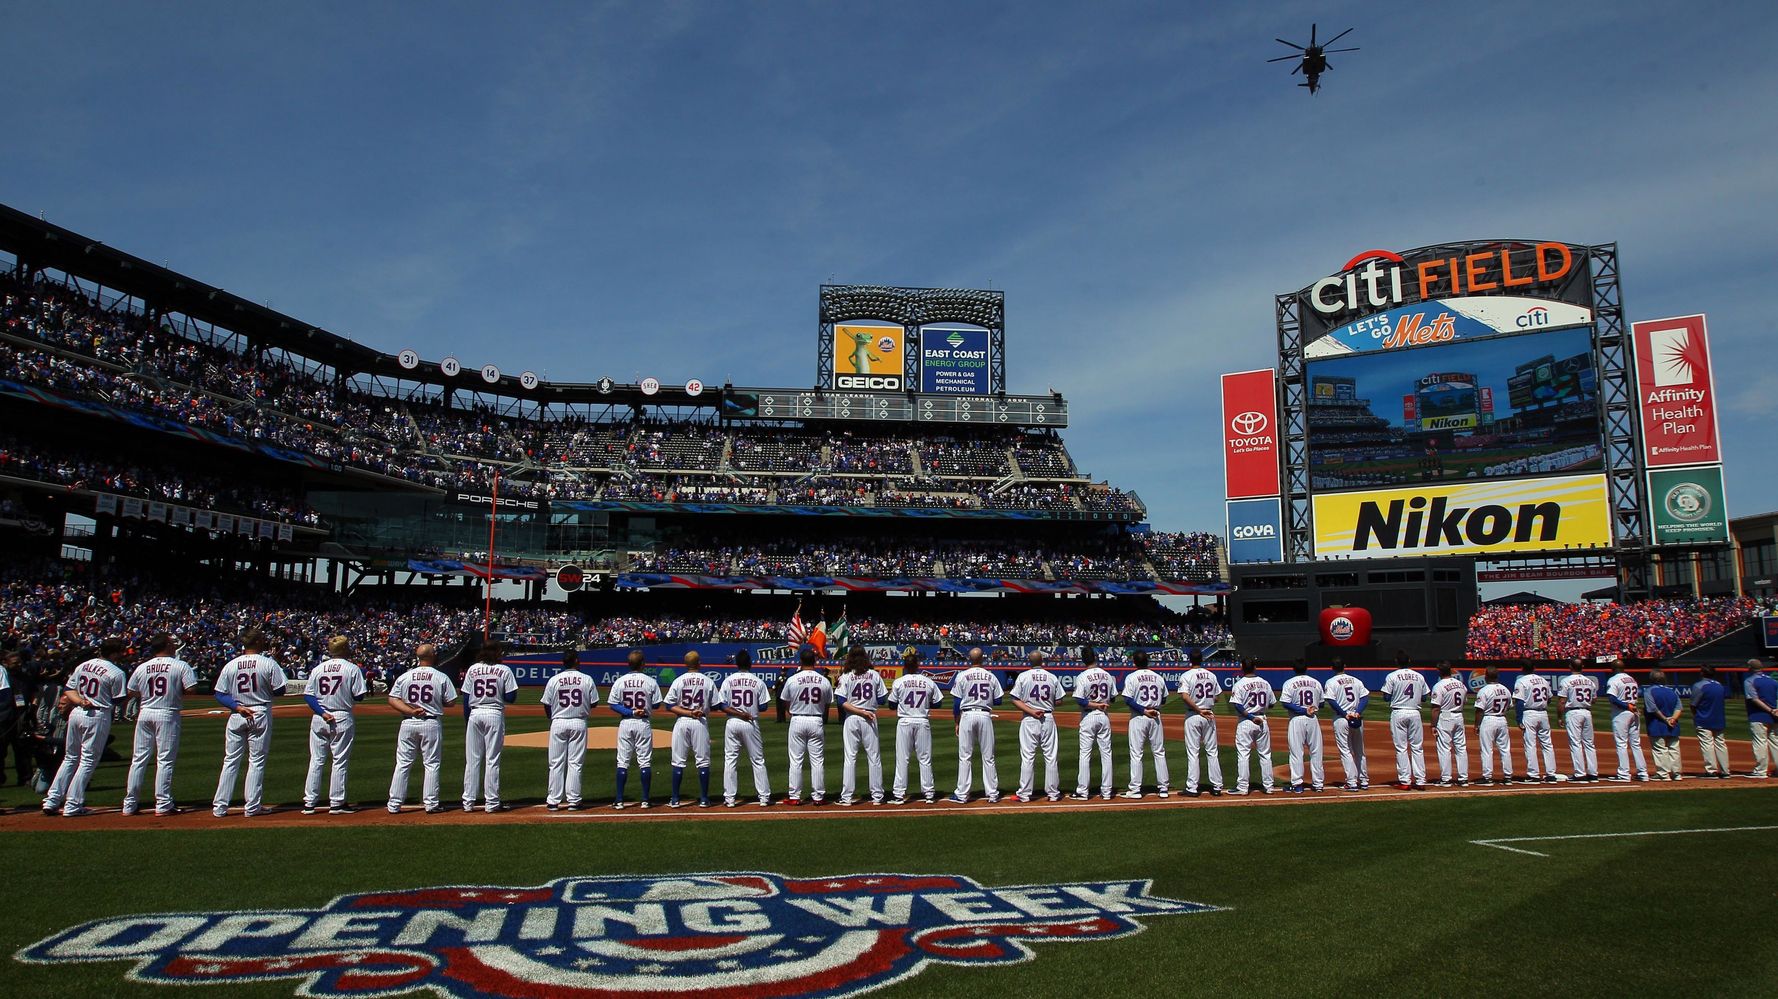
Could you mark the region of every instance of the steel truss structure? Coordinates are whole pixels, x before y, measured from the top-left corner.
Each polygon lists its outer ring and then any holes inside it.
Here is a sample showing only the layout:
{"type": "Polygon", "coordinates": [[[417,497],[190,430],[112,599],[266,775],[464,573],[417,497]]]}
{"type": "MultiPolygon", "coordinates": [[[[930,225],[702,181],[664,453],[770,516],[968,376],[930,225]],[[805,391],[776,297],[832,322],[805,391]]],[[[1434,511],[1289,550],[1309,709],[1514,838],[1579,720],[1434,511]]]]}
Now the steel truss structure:
{"type": "Polygon", "coordinates": [[[914,288],[873,285],[822,285],[819,294],[816,388],[827,389],[833,384],[833,336],[835,323],[860,320],[876,320],[896,323],[905,328],[903,382],[909,392],[918,390],[920,374],[919,327],[951,321],[984,328],[989,332],[990,347],[989,392],[997,394],[1005,393],[1005,297],[1002,291],[971,289],[914,288]]]}
{"type": "MultiPolygon", "coordinates": [[[[1616,561],[1621,598],[1643,598],[1651,593],[1652,573],[1645,471],[1638,413],[1633,344],[1623,311],[1617,244],[1607,243],[1590,246],[1567,244],[1578,262],[1585,261],[1589,278],[1605,469],[1609,485],[1614,546],[1610,555],[1616,561]]],[[[1313,537],[1307,441],[1309,387],[1305,373],[1303,317],[1300,290],[1275,296],[1284,489],[1283,509],[1286,562],[1313,561],[1313,537]]],[[[1598,558],[1598,553],[1576,555],[1584,561],[1598,558]]],[[[1547,558],[1561,560],[1561,553],[1551,552],[1547,558]]]]}

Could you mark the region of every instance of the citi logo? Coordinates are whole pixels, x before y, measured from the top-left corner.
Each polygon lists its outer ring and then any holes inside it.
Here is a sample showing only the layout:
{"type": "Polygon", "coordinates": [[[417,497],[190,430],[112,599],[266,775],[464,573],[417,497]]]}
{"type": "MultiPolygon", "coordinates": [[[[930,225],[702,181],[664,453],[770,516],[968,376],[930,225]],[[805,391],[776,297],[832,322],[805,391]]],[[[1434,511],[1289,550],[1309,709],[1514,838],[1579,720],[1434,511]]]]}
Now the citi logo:
{"type": "Polygon", "coordinates": [[[1516,319],[1515,323],[1519,328],[1528,329],[1546,326],[1550,323],[1550,316],[1548,308],[1538,306],[1530,309],[1516,319]]]}

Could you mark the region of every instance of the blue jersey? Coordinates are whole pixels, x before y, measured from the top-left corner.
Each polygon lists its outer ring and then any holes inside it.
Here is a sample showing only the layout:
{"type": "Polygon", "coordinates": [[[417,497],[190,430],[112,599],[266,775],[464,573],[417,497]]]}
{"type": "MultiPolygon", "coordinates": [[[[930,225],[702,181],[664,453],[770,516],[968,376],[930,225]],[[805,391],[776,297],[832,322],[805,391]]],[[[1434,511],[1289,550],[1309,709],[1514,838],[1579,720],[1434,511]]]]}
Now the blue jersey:
{"type": "Polygon", "coordinates": [[[1668,724],[1664,719],[1678,710],[1680,703],[1679,691],[1670,686],[1660,685],[1644,688],[1643,695],[1645,705],[1647,709],[1646,722],[1646,731],[1651,738],[1676,738],[1679,734],[1677,725],[1668,724]]]}
{"type": "Polygon", "coordinates": [[[1757,698],[1769,706],[1778,706],[1778,679],[1767,672],[1761,672],[1749,677],[1744,683],[1744,695],[1748,698],[1747,713],[1749,722],[1756,723],[1773,724],[1775,720],[1773,713],[1760,710],[1752,704],[1752,699],[1757,698]]]}
{"type": "Polygon", "coordinates": [[[1702,679],[1696,683],[1692,689],[1691,703],[1694,710],[1694,722],[1696,727],[1721,732],[1726,726],[1724,706],[1724,688],[1720,682],[1710,679],[1702,679]]]}

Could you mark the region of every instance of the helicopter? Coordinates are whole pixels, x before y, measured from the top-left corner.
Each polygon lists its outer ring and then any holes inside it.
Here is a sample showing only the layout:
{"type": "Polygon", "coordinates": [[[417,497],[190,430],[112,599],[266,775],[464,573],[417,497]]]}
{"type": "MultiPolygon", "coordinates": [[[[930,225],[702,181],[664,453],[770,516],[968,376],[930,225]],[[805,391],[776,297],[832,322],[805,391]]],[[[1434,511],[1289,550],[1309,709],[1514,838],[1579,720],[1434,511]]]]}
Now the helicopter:
{"type": "Polygon", "coordinates": [[[1298,50],[1299,52],[1267,60],[1268,63],[1297,59],[1298,64],[1292,71],[1291,76],[1302,71],[1306,76],[1306,81],[1297,85],[1309,88],[1312,96],[1320,90],[1319,77],[1333,67],[1326,57],[1328,53],[1359,51],[1357,47],[1330,49],[1326,47],[1333,44],[1354,29],[1348,28],[1325,43],[1317,44],[1317,25],[1312,22],[1311,41],[1307,48],[1280,38],[1274,40],[1298,50]]]}

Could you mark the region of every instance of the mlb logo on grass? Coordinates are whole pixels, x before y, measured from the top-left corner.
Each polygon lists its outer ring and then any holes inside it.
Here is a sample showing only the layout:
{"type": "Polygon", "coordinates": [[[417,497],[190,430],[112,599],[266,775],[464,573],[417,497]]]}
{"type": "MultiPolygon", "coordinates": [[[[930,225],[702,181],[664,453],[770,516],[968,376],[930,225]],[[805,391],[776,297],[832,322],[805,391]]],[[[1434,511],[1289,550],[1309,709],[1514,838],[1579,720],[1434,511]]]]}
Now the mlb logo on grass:
{"type": "Polygon", "coordinates": [[[1276,497],[1227,501],[1227,525],[1228,561],[1232,563],[1283,562],[1283,553],[1280,500],[1276,497]]]}

